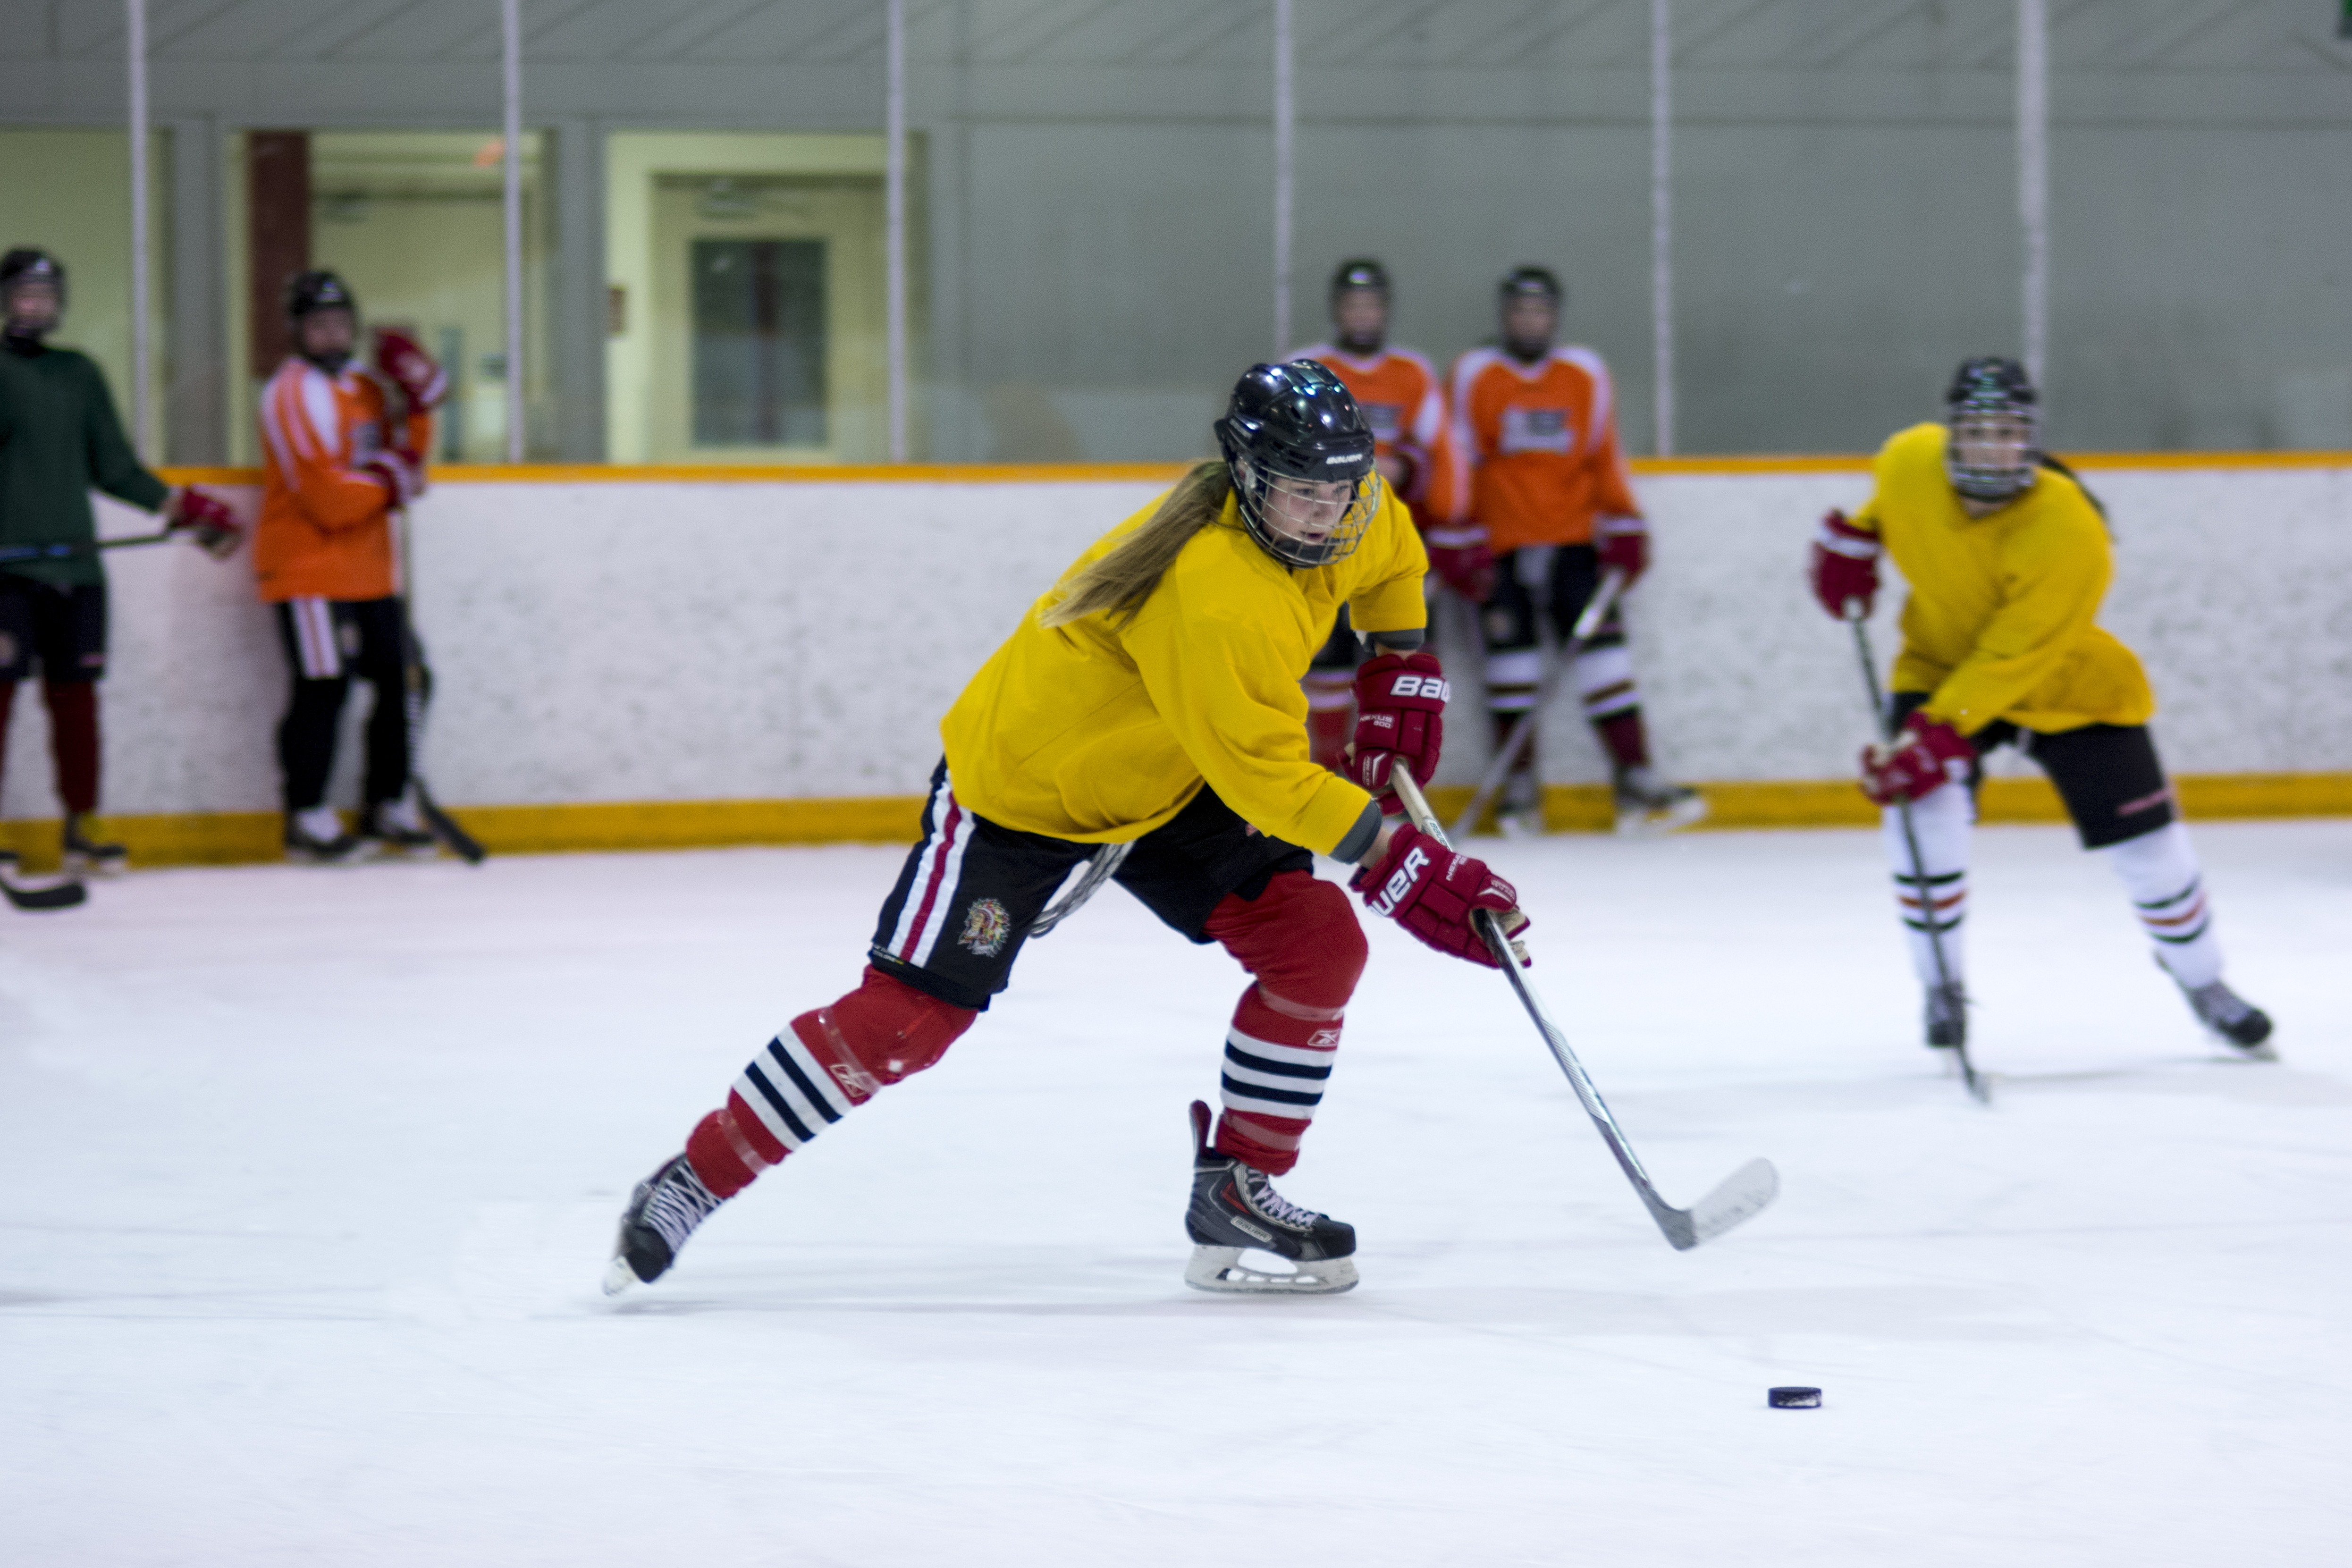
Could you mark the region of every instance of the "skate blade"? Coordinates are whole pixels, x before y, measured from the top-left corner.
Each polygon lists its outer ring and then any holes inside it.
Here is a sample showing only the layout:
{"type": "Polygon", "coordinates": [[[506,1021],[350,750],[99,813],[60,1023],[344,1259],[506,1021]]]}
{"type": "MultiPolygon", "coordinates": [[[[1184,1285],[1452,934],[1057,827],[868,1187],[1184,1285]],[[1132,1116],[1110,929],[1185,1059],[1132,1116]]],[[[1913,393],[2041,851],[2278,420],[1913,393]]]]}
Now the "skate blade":
{"type": "Polygon", "coordinates": [[[637,1275],[625,1256],[616,1254],[610,1259],[602,1279],[603,1293],[607,1297],[616,1297],[645,1283],[637,1275]]]}
{"type": "Polygon", "coordinates": [[[70,879],[109,879],[125,874],[129,868],[128,856],[93,857],[78,854],[68,854],[62,859],[63,875],[70,879]]]}
{"type": "Polygon", "coordinates": [[[1353,1289],[1360,1281],[1352,1258],[1300,1262],[1289,1272],[1276,1272],[1256,1268],[1242,1263],[1242,1247],[1197,1245],[1185,1271],[1185,1282],[1194,1289],[1214,1293],[1284,1295],[1337,1293],[1353,1289]]]}
{"type": "Polygon", "coordinates": [[[1694,795],[1662,810],[1654,810],[1638,806],[1621,808],[1615,820],[1618,836],[1629,837],[1654,837],[1667,835],[1703,821],[1710,812],[1704,795],[1694,795]]]}

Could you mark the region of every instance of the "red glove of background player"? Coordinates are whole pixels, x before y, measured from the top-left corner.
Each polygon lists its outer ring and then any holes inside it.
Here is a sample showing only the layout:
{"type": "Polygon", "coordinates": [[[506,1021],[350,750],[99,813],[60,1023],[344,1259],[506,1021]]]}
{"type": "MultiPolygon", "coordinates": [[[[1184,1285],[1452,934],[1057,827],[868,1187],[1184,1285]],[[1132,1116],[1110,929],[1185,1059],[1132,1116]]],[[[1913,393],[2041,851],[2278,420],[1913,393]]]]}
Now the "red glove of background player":
{"type": "Polygon", "coordinates": [[[1488,967],[1500,967],[1473,923],[1476,910],[1491,910],[1501,920],[1507,938],[1514,940],[1532,923],[1516,908],[1516,889],[1482,862],[1447,848],[1433,837],[1409,825],[1398,826],[1379,865],[1360,868],[1349,882],[1374,911],[1391,917],[1422,942],[1439,951],[1488,967]]]}
{"type": "Polygon", "coordinates": [[[1811,548],[1811,578],[1814,594],[1832,617],[1848,619],[1848,605],[1858,602],[1862,616],[1870,615],[1879,585],[1877,562],[1882,547],[1877,535],[1853,526],[1841,510],[1832,510],[1825,515],[1811,548]]]}
{"type": "Polygon", "coordinates": [[[425,482],[422,466],[406,454],[396,450],[384,450],[361,466],[361,471],[370,473],[383,480],[390,493],[390,504],[396,508],[406,506],[425,491],[425,482]]]}
{"type": "Polygon", "coordinates": [[[236,552],[243,539],[242,526],[231,510],[218,499],[193,487],[182,488],[170,508],[166,521],[167,531],[188,531],[196,544],[216,559],[226,559],[236,552]]]}
{"type": "Polygon", "coordinates": [[[1446,585],[1474,605],[1484,605],[1494,594],[1496,577],[1496,564],[1485,527],[1472,523],[1432,526],[1424,531],[1423,539],[1432,569],[1446,585]]]}
{"type": "Polygon", "coordinates": [[[1950,726],[1915,713],[1891,744],[1868,746],[1862,753],[1860,785],[1865,795],[1880,806],[1916,800],[1965,775],[1977,754],[1972,745],[1950,726]]]}
{"type": "Polygon", "coordinates": [[[1596,521],[1594,541],[1601,570],[1617,569],[1623,574],[1624,586],[1629,589],[1645,571],[1649,561],[1649,536],[1646,524],[1641,518],[1626,516],[1603,516],[1596,521]]]}
{"type": "Polygon", "coordinates": [[[379,373],[400,386],[413,409],[429,410],[438,405],[447,393],[447,374],[417,342],[396,329],[375,330],[375,366],[379,373]]]}
{"type": "Polygon", "coordinates": [[[1427,784],[1436,771],[1443,742],[1443,714],[1449,689],[1438,658],[1427,651],[1381,655],[1366,661],[1357,672],[1354,686],[1359,715],[1347,773],[1355,782],[1380,796],[1391,793],[1390,773],[1394,762],[1403,760],[1418,784],[1427,784]]]}

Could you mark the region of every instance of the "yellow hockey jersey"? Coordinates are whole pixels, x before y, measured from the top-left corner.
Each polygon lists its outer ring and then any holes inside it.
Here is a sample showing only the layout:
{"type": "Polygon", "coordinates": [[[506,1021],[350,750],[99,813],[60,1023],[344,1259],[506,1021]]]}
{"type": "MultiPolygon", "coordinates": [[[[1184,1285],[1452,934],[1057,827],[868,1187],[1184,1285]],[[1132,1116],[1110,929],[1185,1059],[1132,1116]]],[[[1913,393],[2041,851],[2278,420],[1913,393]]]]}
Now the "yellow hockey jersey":
{"type": "Polygon", "coordinates": [[[1922,711],[1968,735],[2000,719],[2038,732],[2056,732],[2095,723],[2144,724],[2155,710],[2154,696],[2136,654],[2094,622],[2113,573],[2108,534],[2096,508],[2072,478],[2043,468],[2023,496],[1983,518],[1970,518],[1945,473],[1946,427],[1927,422],[1891,437],[1875,458],[1875,492],[1852,522],[1878,535],[1911,589],[1902,614],[1903,647],[1893,675],[1894,690],[1929,693],[1922,711]]]}
{"type": "MultiPolygon", "coordinates": [[[[981,816],[1005,826],[1080,842],[1129,842],[1173,819],[1205,783],[1245,821],[1267,835],[1328,854],[1362,817],[1370,795],[1311,761],[1300,679],[1330,635],[1342,603],[1361,633],[1423,627],[1424,552],[1406,510],[1384,486],[1380,508],[1357,549],[1338,563],[1297,570],[1276,562],[1244,530],[1230,495],[1221,516],[1188,542],[1132,621],[1118,626],[1103,613],[1049,629],[1038,618],[1059,595],[1049,590],[966,687],[940,726],[956,797],[981,816]]],[[[1090,563],[1157,511],[1163,495],[1096,542],[1071,568],[1090,563]]]]}

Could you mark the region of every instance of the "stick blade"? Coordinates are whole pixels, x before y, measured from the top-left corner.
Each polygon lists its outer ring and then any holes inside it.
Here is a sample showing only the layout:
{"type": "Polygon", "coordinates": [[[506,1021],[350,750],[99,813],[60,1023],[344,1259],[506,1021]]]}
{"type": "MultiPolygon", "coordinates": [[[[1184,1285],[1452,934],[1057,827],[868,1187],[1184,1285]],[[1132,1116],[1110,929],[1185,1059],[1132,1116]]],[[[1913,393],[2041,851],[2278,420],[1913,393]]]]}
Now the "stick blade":
{"type": "Polygon", "coordinates": [[[416,784],[416,794],[421,815],[428,830],[446,847],[470,865],[480,865],[487,858],[487,853],[480,844],[440,807],[419,779],[416,784]]]}
{"type": "Polygon", "coordinates": [[[15,909],[30,912],[53,911],[72,908],[86,902],[87,888],[80,881],[68,880],[43,886],[28,888],[0,879],[0,893],[15,909]]]}
{"type": "Polygon", "coordinates": [[[1678,1251],[1689,1249],[1738,1226],[1770,1205],[1779,1194],[1778,1171],[1768,1159],[1756,1158],[1739,1168],[1687,1210],[1675,1209],[1651,1196],[1652,1215],[1672,1246],[1678,1251]]]}

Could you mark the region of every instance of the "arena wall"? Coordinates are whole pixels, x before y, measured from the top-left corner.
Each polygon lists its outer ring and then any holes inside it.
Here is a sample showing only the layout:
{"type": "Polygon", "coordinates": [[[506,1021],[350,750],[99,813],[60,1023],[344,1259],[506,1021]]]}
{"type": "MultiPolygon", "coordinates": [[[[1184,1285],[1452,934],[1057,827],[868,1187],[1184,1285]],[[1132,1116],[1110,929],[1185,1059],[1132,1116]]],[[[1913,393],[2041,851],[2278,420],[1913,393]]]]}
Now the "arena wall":
{"type": "MultiPolygon", "coordinates": [[[[1173,468],[831,470],[822,475],[541,468],[450,470],[415,510],[413,551],[416,616],[439,681],[423,763],[437,793],[499,847],[530,848],[899,837],[938,752],[937,720],[966,678],[1084,542],[1155,494],[1173,468]]],[[[2111,512],[2118,569],[2104,623],[2142,652],[2159,692],[2158,745],[2205,814],[2352,809],[2352,455],[2089,458],[2081,468],[2111,512]]],[[[1742,824],[1864,820],[1846,776],[1867,731],[1850,639],[1815,608],[1802,581],[1806,542],[1820,512],[1868,493],[1861,460],[1830,459],[1645,462],[1636,480],[1657,532],[1656,566],[1630,601],[1640,668],[1662,763],[1709,786],[1721,820],[1742,824]]],[[[287,678],[247,566],[173,545],[113,552],[114,660],[105,696],[107,808],[146,860],[240,858],[275,852],[273,731],[287,678]]],[[[51,837],[23,820],[55,815],[40,705],[21,700],[0,800],[29,853],[51,837]]],[[[1439,630],[1459,690],[1444,784],[1465,786],[1484,760],[1483,726],[1466,611],[1449,603],[1439,630]]],[[[1544,742],[1560,825],[1602,820],[1600,753],[1564,708],[1544,742]]],[[[2053,805],[2038,784],[2017,778],[1989,797],[1997,814],[2046,816],[2053,805]]],[[[250,473],[186,471],[220,486],[249,510],[250,473]]],[[[133,534],[152,522],[108,504],[101,530],[133,534]]],[[[1895,647],[1891,594],[1874,628],[1882,662],[1895,647]]],[[[355,794],[356,746],[349,744],[336,799],[355,794]]]]}

